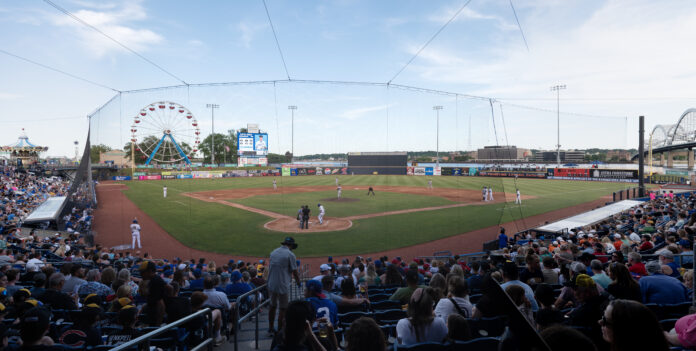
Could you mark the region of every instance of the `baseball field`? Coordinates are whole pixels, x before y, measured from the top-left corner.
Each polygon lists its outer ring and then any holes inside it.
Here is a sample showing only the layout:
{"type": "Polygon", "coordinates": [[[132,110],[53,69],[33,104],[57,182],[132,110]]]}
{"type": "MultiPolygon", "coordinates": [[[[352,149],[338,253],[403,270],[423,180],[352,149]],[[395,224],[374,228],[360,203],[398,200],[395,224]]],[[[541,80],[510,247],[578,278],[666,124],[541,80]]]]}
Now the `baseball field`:
{"type": "MultiPolygon", "coordinates": [[[[138,181],[100,184],[97,189],[123,192],[128,200],[170,235],[187,247],[203,251],[231,255],[265,257],[289,232],[301,244],[296,253],[302,257],[347,255],[382,251],[421,244],[508,222],[509,233],[540,223],[527,223],[530,217],[599,200],[610,201],[611,192],[627,188],[629,184],[554,180],[468,177],[433,177],[433,189],[427,189],[428,176],[338,176],[342,189],[342,198],[338,200],[334,176],[277,177],[278,190],[273,190],[271,177],[138,181]],[[301,205],[308,205],[312,212],[308,230],[300,230],[296,216],[301,205]],[[481,201],[482,186],[493,187],[495,200],[491,202],[481,201]],[[323,224],[319,224],[317,218],[319,202],[327,209],[323,224]],[[522,205],[514,204],[516,187],[522,193],[522,205]],[[377,196],[367,196],[367,188],[374,187],[377,196]],[[168,189],[168,197],[163,199],[163,185],[168,189]]],[[[118,204],[109,211],[118,212],[118,204]]],[[[129,222],[120,225],[126,229],[129,222]]],[[[147,237],[148,227],[142,233],[147,237]]]]}

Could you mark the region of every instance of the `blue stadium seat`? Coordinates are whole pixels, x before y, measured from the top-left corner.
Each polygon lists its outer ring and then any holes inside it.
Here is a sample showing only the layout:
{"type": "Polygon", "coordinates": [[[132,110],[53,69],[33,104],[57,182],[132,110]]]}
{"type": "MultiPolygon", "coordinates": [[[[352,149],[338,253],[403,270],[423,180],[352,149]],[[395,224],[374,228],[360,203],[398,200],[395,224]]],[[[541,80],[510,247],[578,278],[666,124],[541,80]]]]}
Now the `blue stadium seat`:
{"type": "Polygon", "coordinates": [[[504,332],[507,326],[507,316],[499,316],[490,318],[471,319],[467,319],[472,337],[478,338],[481,337],[497,337],[501,336],[504,332]]]}
{"type": "Polygon", "coordinates": [[[337,306],[339,314],[343,314],[351,312],[366,312],[367,310],[366,304],[361,304],[359,305],[343,305],[337,306]]]}
{"type": "Polygon", "coordinates": [[[366,312],[350,312],[348,313],[342,314],[338,314],[339,323],[341,327],[346,328],[348,328],[353,321],[359,318],[364,317],[369,317],[373,318],[373,317],[372,313],[366,312]]]}
{"type": "Polygon", "coordinates": [[[391,297],[391,294],[378,294],[374,295],[369,295],[369,298],[371,302],[377,302],[387,300],[391,297]]]}
{"type": "Polygon", "coordinates": [[[471,304],[475,305],[480,299],[482,296],[482,294],[471,294],[473,295],[469,295],[469,299],[471,303],[471,304]]]}
{"type": "Polygon", "coordinates": [[[370,306],[373,311],[385,310],[394,309],[400,309],[402,305],[399,301],[383,300],[385,301],[380,301],[371,303],[370,306]]]}
{"type": "Polygon", "coordinates": [[[400,319],[408,317],[406,311],[399,309],[394,309],[390,310],[378,311],[374,313],[375,319],[379,325],[389,324],[396,324],[400,319]]]}
{"type": "Polygon", "coordinates": [[[500,342],[498,338],[488,337],[484,337],[466,341],[456,341],[450,345],[450,351],[482,351],[497,350],[500,342]]]}
{"type": "Polygon", "coordinates": [[[659,322],[663,330],[664,331],[668,332],[672,329],[673,329],[675,324],[678,319],[663,319],[665,320],[660,320],[659,322]]]}
{"type": "Polygon", "coordinates": [[[445,351],[449,350],[449,344],[440,343],[432,342],[425,342],[409,345],[399,345],[394,348],[400,350],[417,351],[445,351]]]}

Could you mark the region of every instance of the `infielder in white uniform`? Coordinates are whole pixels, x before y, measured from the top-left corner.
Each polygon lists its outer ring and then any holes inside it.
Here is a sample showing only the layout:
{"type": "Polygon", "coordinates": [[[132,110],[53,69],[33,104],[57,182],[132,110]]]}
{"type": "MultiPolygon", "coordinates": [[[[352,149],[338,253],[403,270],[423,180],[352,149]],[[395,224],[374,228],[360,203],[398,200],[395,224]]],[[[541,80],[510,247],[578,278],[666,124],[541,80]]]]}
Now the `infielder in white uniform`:
{"type": "Polygon", "coordinates": [[[494,201],[493,192],[492,186],[488,188],[488,193],[489,201],[494,201]]]}
{"type": "Polygon", "coordinates": [[[318,221],[319,219],[319,224],[323,224],[323,220],[325,213],[325,209],[323,205],[319,204],[318,203],[319,210],[318,221]]]}
{"type": "Polygon", "coordinates": [[[273,190],[275,191],[277,190],[277,186],[276,179],[274,179],[273,182],[273,190]]]}
{"type": "Polygon", "coordinates": [[[139,224],[138,223],[137,219],[134,219],[130,227],[132,235],[132,248],[135,249],[135,244],[137,239],[138,248],[140,249],[141,247],[140,232],[141,228],[139,224]]]}
{"type": "Polygon", "coordinates": [[[519,189],[517,189],[516,192],[516,197],[515,204],[521,204],[521,197],[519,189]]]}
{"type": "Polygon", "coordinates": [[[337,198],[340,199],[342,194],[342,189],[340,185],[338,185],[337,190],[337,198]]]}
{"type": "Polygon", "coordinates": [[[336,176],[335,181],[336,186],[340,185],[339,184],[338,178],[336,176]]]}
{"type": "Polygon", "coordinates": [[[428,180],[427,190],[428,189],[433,189],[432,183],[432,179],[428,180]]]}
{"type": "Polygon", "coordinates": [[[163,198],[166,198],[167,196],[167,188],[165,185],[163,188],[163,198]]]}
{"type": "Polygon", "coordinates": [[[484,186],[482,190],[482,200],[484,201],[488,201],[487,198],[488,191],[487,187],[484,186]]]}

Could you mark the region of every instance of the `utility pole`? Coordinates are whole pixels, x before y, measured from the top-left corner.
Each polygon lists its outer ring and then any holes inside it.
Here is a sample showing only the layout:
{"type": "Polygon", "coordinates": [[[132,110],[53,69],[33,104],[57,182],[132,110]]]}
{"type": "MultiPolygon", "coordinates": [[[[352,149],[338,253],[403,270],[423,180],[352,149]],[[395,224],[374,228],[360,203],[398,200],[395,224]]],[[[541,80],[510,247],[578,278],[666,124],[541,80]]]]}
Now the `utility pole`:
{"type": "Polygon", "coordinates": [[[439,151],[439,113],[443,108],[443,106],[437,105],[438,106],[433,106],[433,110],[437,111],[436,112],[437,118],[436,125],[437,123],[436,131],[437,129],[436,142],[436,166],[438,167],[440,166],[439,151]]]}
{"type": "Polygon", "coordinates": [[[557,167],[560,168],[561,161],[560,158],[560,146],[561,148],[560,141],[560,90],[564,90],[566,89],[566,85],[556,85],[551,87],[551,91],[556,91],[557,95],[557,167]]]}
{"type": "Polygon", "coordinates": [[[206,108],[210,108],[211,110],[212,127],[211,142],[211,164],[215,164],[215,157],[214,138],[214,133],[215,135],[214,126],[214,110],[220,107],[218,104],[206,104],[206,108]]]}
{"type": "Polygon", "coordinates": [[[287,109],[291,110],[291,163],[295,162],[294,161],[294,113],[297,108],[297,106],[293,105],[291,105],[287,107],[289,108],[287,109]]]}

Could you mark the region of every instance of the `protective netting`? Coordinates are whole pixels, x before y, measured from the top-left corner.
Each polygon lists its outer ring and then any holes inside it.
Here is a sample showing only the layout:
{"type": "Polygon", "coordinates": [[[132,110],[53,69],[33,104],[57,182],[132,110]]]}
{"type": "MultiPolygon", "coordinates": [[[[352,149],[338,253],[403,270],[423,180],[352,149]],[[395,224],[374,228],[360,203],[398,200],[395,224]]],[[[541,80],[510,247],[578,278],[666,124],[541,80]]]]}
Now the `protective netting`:
{"type": "MultiPolygon", "coordinates": [[[[344,154],[351,152],[439,151],[441,157],[449,161],[484,146],[509,145],[538,149],[555,149],[557,133],[556,100],[535,108],[481,97],[388,84],[315,81],[272,81],[266,82],[212,84],[169,87],[120,93],[90,115],[90,146],[125,151],[127,159],[132,153],[141,164],[146,156],[130,150],[134,138],[138,144],[149,135],[143,135],[141,109],[164,106],[158,127],[151,130],[151,140],[163,140],[162,148],[173,155],[179,151],[162,136],[169,131],[179,143],[197,151],[190,154],[192,161],[206,162],[200,145],[214,129],[216,134],[232,135],[252,122],[268,135],[268,153],[284,155],[293,151],[296,157],[314,154],[344,154]],[[180,113],[170,102],[186,107],[187,113],[180,113]],[[182,125],[186,126],[188,132],[172,132],[182,125]],[[220,106],[212,111],[210,103],[220,106]]],[[[525,222],[527,208],[515,203],[515,192],[526,179],[494,177],[425,177],[416,184],[426,188],[428,179],[434,179],[435,187],[453,188],[451,197],[481,202],[482,187],[492,187],[498,197],[498,206],[484,216],[495,217],[494,223],[510,223],[508,230],[516,232],[537,224],[525,222]]],[[[564,149],[592,144],[601,147],[627,148],[628,119],[561,113],[561,144],[564,149]],[[592,136],[574,131],[595,123],[592,136]]],[[[455,207],[433,212],[422,221],[412,223],[408,229],[415,233],[441,230],[440,223],[447,222],[448,235],[476,229],[472,224],[482,214],[466,206],[455,207]]],[[[186,195],[160,210],[177,217],[177,230],[197,233],[205,231],[201,226],[200,211],[209,211],[209,205],[186,195]]],[[[418,235],[405,235],[398,216],[380,216],[353,226],[352,230],[378,228],[382,236],[376,244],[392,245],[401,240],[404,244],[419,243],[418,235]]],[[[383,176],[376,184],[366,178],[341,178],[347,191],[363,192],[366,186],[384,187],[413,186],[399,177],[383,176]]],[[[162,183],[168,186],[170,194],[186,194],[225,187],[196,179],[162,183]]],[[[292,217],[299,206],[289,193],[281,192],[269,208],[292,217]]],[[[291,177],[277,177],[278,186],[333,186],[333,178],[297,180],[287,184],[291,177]]],[[[554,189],[531,194],[535,199],[572,197],[581,190],[565,187],[560,184],[554,189]]],[[[516,165],[502,161],[487,168],[539,170],[545,166],[541,163],[516,165]]],[[[609,184],[595,191],[609,193],[630,184],[609,184]]],[[[235,156],[228,152],[215,160],[219,164],[231,164],[235,156]]],[[[233,230],[242,230],[255,224],[230,220],[233,230]]],[[[399,198],[372,210],[393,211],[399,198]]],[[[194,246],[208,235],[195,239],[177,237],[182,243],[194,246]]],[[[271,232],[269,241],[275,243],[284,233],[271,232]]],[[[137,186],[161,189],[162,184],[155,182],[137,186]]],[[[138,194],[130,194],[129,198],[142,204],[151,200],[138,199],[138,194]]],[[[345,252],[351,252],[351,238],[345,237],[345,252]]],[[[461,157],[457,167],[468,167],[472,164],[461,157]]],[[[570,102],[564,108],[571,111],[577,104],[570,102]]],[[[123,229],[123,241],[128,242],[129,233],[123,229]]],[[[234,237],[241,243],[253,239],[234,237]]],[[[122,175],[131,175],[130,169],[124,169],[122,175]]],[[[171,229],[167,224],[160,223],[165,230],[171,229]]],[[[271,187],[268,179],[262,186],[271,187]]],[[[322,195],[321,200],[334,195],[322,195]]],[[[260,187],[258,182],[249,187],[260,187]]],[[[243,210],[229,208],[233,212],[243,210]]]]}

